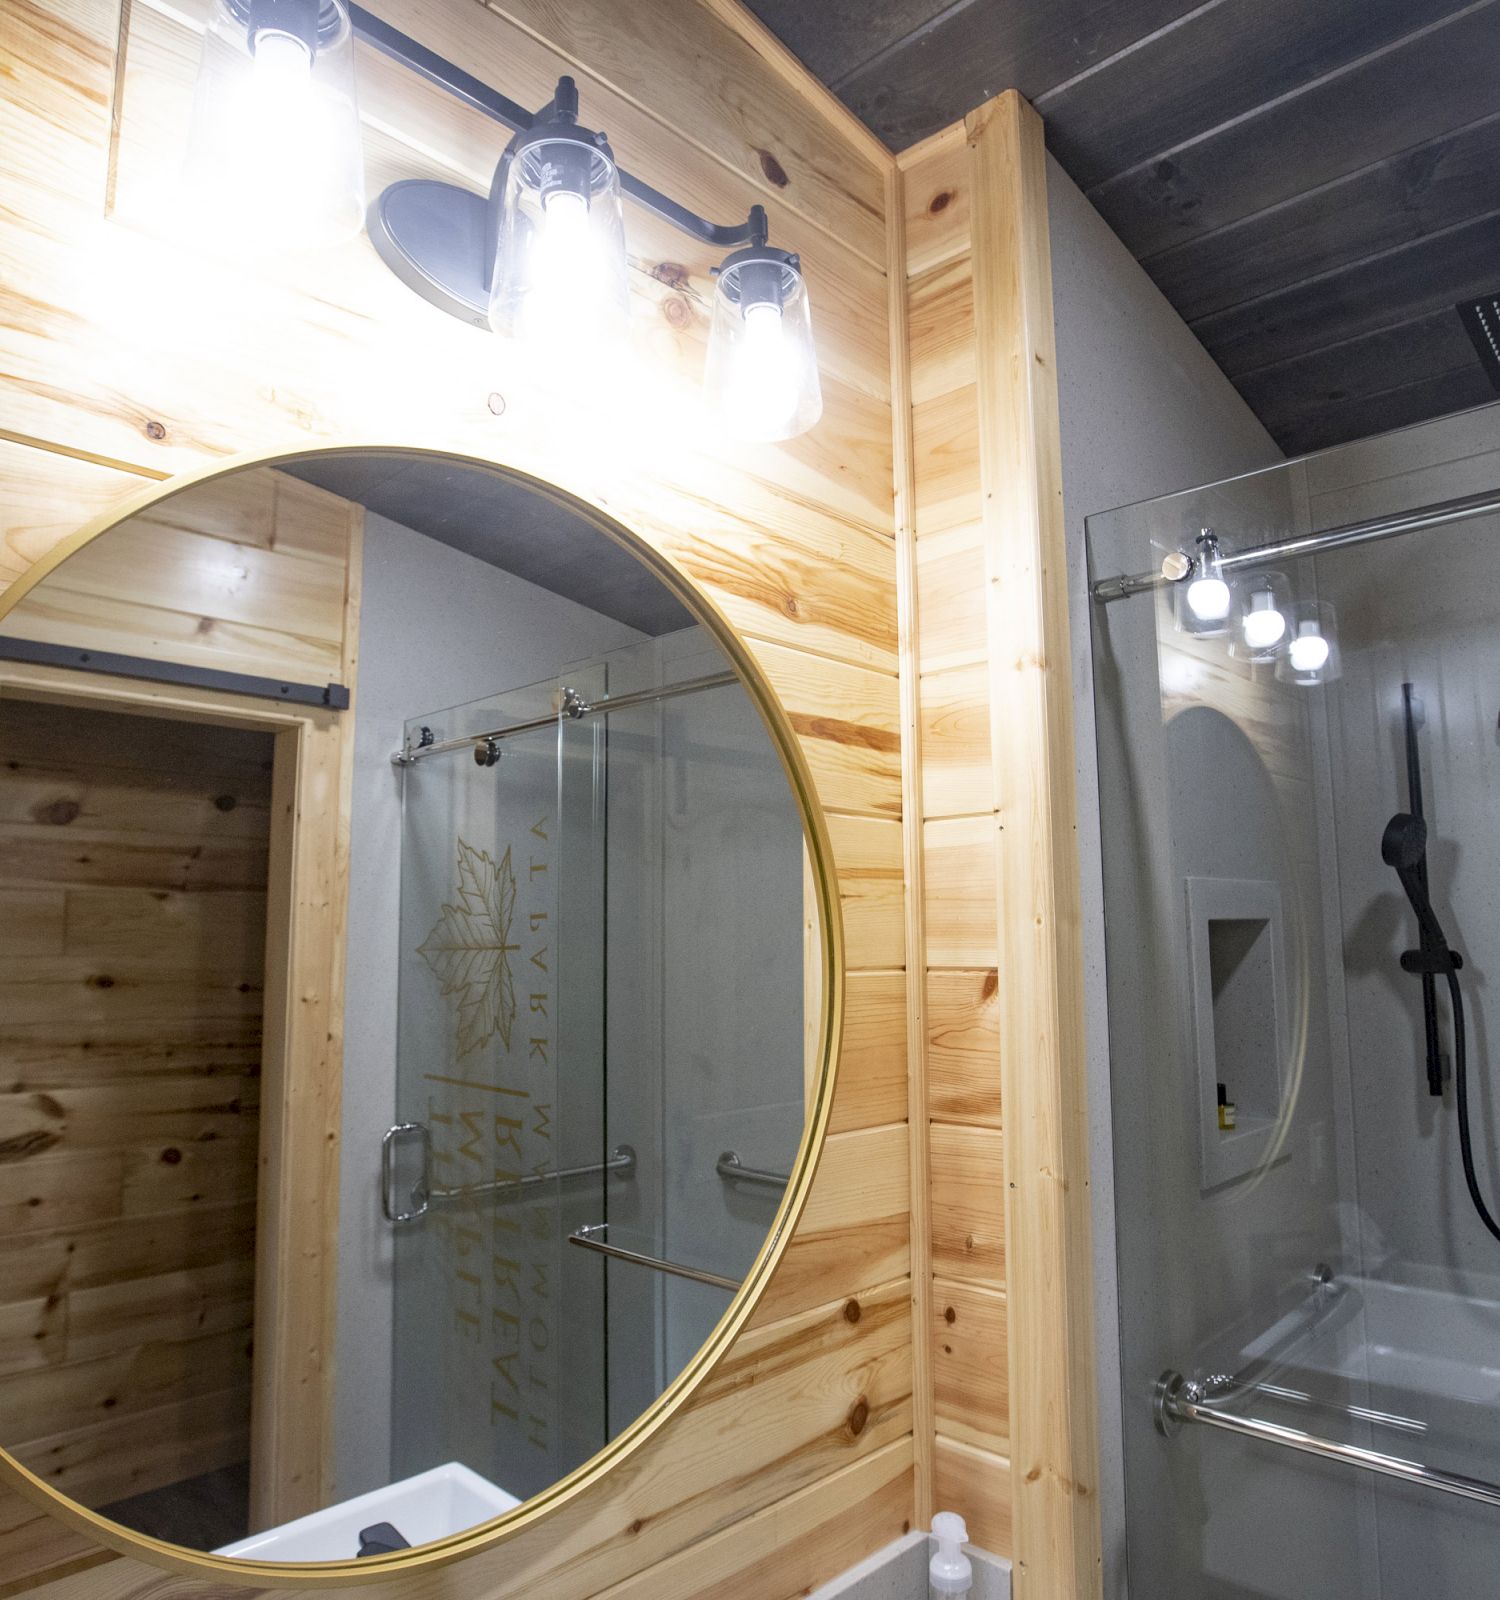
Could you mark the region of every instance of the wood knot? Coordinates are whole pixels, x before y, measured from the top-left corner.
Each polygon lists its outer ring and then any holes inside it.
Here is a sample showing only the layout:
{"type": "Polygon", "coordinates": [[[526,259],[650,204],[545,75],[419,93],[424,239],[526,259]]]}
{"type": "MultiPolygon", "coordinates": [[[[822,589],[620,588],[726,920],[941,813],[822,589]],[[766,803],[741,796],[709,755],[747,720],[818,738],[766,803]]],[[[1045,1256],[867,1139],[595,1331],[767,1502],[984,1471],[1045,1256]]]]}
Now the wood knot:
{"type": "Polygon", "coordinates": [[[995,997],[998,992],[998,969],[989,969],[983,978],[981,992],[981,1001],[987,1001],[995,997]]]}
{"type": "Polygon", "coordinates": [[[858,1437],[866,1427],[869,1417],[869,1404],[865,1397],[861,1396],[851,1408],[847,1419],[850,1432],[853,1436],[858,1437]]]}
{"type": "Polygon", "coordinates": [[[146,422],[143,431],[148,438],[157,442],[165,440],[167,433],[167,429],[159,420],[151,419],[146,422]]]}
{"type": "Polygon", "coordinates": [[[930,215],[937,215],[947,208],[955,196],[951,190],[944,190],[937,193],[929,203],[928,210],[930,215]]]}
{"type": "Polygon", "coordinates": [[[785,188],[789,182],[788,176],[777,158],[769,150],[759,149],[757,153],[762,171],[767,180],[779,188],[785,188]]]}
{"type": "Polygon", "coordinates": [[[44,825],[64,826],[73,822],[81,814],[81,805],[77,801],[69,799],[60,799],[43,803],[32,809],[33,820],[44,825]]]}
{"type": "Polygon", "coordinates": [[[237,798],[230,794],[223,794],[214,798],[213,803],[215,809],[222,813],[232,812],[237,806],[237,798]]]}
{"type": "Polygon", "coordinates": [[[87,981],[89,987],[106,990],[115,986],[115,980],[107,974],[98,974],[90,977],[87,981]]]}
{"type": "Polygon", "coordinates": [[[171,1166],[179,1164],[182,1160],[182,1152],[175,1147],[168,1147],[161,1152],[160,1161],[164,1164],[171,1166]]]}
{"type": "Polygon", "coordinates": [[[638,1535],[644,1528],[646,1519],[636,1518],[627,1526],[626,1531],[630,1536],[638,1535]]]}
{"type": "Polygon", "coordinates": [[[951,1325],[956,1322],[956,1309],[949,1305],[944,1312],[944,1320],[951,1325]]]}
{"type": "Polygon", "coordinates": [[[856,1323],[860,1320],[862,1313],[861,1307],[857,1299],[850,1298],[843,1307],[843,1315],[846,1321],[852,1324],[856,1323]]]}
{"type": "Polygon", "coordinates": [[[782,609],[789,618],[796,619],[800,614],[797,599],[791,595],[787,595],[784,600],[782,609]]]}
{"type": "Polygon", "coordinates": [[[681,330],[691,326],[693,319],[692,310],[685,297],[678,293],[667,297],[662,304],[662,314],[668,325],[675,329],[681,330]]]}
{"type": "Polygon", "coordinates": [[[651,276],[657,281],[672,289],[686,291],[691,287],[691,274],[685,266],[677,262],[663,261],[655,264],[651,269],[651,276]]]}

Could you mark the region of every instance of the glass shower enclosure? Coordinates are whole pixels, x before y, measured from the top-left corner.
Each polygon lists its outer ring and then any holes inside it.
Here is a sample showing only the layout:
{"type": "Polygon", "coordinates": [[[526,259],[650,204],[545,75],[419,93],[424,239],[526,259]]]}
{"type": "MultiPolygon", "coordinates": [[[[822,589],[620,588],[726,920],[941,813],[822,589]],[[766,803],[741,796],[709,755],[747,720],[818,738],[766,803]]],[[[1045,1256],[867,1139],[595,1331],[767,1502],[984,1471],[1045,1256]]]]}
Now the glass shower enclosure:
{"type": "Polygon", "coordinates": [[[590,1458],[658,1396],[707,1337],[764,1240],[801,1138],[804,1106],[802,820],[779,759],[749,698],[713,642],[694,627],[575,666],[558,678],[410,720],[405,748],[437,752],[404,766],[397,1117],[386,1147],[386,1212],[395,1231],[393,1478],[457,1461],[523,1501],[590,1458]],[[768,1179],[758,1184],[717,1170],[730,1150],[768,1179]],[[512,730],[489,746],[440,747],[494,728],[512,730]],[[608,702],[609,714],[571,713],[608,702]]]}
{"type": "Polygon", "coordinates": [[[1129,1584],[1132,1594],[1331,1599],[1493,1593],[1500,1557],[1500,1247],[1474,1201],[1500,1202],[1500,1112],[1494,1056],[1500,928],[1500,411],[1493,407],[1091,519],[1088,528],[1102,831],[1129,1584]]]}

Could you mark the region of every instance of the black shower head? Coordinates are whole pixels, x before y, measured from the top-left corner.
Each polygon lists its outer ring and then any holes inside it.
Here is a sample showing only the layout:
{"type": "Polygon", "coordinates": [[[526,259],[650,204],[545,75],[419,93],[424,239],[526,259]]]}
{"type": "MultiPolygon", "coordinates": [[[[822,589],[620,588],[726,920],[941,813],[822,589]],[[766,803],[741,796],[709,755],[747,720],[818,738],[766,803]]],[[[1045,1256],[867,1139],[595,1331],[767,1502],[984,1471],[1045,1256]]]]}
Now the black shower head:
{"type": "Polygon", "coordinates": [[[1391,818],[1384,831],[1381,843],[1382,858],[1385,863],[1399,872],[1417,867],[1425,855],[1427,835],[1426,824],[1422,818],[1406,813],[1398,813],[1391,818]]]}

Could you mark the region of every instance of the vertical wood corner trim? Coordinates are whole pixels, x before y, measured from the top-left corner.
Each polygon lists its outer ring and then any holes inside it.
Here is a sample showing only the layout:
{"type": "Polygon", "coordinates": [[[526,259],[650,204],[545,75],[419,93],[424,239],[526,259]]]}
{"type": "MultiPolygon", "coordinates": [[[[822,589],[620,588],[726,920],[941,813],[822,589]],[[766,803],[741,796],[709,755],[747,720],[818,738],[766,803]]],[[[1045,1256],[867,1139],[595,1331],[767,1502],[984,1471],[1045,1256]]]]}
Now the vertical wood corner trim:
{"type": "Polygon", "coordinates": [[[991,684],[990,733],[996,799],[1001,1071],[1007,1202],[1006,1213],[1014,1545],[1020,1600],[1073,1600],[1098,1594],[1101,1580],[1092,1327],[1080,900],[1060,439],[1043,130],[1041,119],[1017,93],[1008,91],[966,118],[970,160],[981,506],[991,684]]]}
{"type": "Polygon", "coordinates": [[[918,1526],[928,1526],[934,1509],[935,1390],[931,1342],[932,1267],[925,982],[926,964],[921,724],[914,463],[903,175],[893,166],[887,174],[888,280],[889,285],[897,608],[900,673],[899,697],[902,770],[902,848],[904,885],[907,1094],[907,1124],[909,1144],[914,1456],[914,1513],[918,1526]]]}

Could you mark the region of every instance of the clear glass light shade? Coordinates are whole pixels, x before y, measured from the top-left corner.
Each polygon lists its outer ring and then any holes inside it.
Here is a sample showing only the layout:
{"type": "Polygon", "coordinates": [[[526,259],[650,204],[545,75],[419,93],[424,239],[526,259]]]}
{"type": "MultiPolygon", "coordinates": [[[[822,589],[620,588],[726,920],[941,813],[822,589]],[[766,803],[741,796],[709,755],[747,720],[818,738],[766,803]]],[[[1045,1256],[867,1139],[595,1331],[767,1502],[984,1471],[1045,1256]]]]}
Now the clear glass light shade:
{"type": "Polygon", "coordinates": [[[822,415],[822,399],[806,284],[798,267],[774,251],[760,257],[750,250],[730,258],[718,276],[705,372],[705,398],[728,432],[740,440],[774,443],[808,431],[822,415]]]}
{"type": "Polygon", "coordinates": [[[1189,576],[1175,585],[1173,590],[1176,621],[1179,631],[1205,637],[1221,635],[1230,631],[1237,602],[1237,588],[1228,578],[1222,567],[1220,547],[1214,535],[1206,529],[1196,542],[1192,556],[1193,566],[1189,576]]]}
{"type": "Polygon", "coordinates": [[[1285,646],[1289,630],[1288,618],[1291,607],[1289,586],[1284,576],[1276,572],[1253,572],[1242,579],[1238,587],[1230,650],[1235,657],[1260,662],[1273,660],[1285,646]]]}
{"type": "Polygon", "coordinates": [[[355,86],[353,36],[344,0],[276,0],[275,4],[254,4],[252,0],[213,0],[197,78],[185,170],[190,203],[184,219],[205,241],[257,253],[321,247],[356,235],[363,223],[365,206],[363,159],[355,86]]]}
{"type": "Polygon", "coordinates": [[[522,145],[508,162],[504,178],[489,318],[496,332],[542,346],[568,358],[586,360],[599,346],[623,341],[629,325],[628,275],[621,197],[616,166],[607,149],[563,129],[556,138],[543,137],[522,145]]]}
{"type": "Polygon", "coordinates": [[[1293,607],[1289,616],[1286,649],[1277,659],[1276,676],[1282,681],[1310,687],[1332,681],[1341,675],[1341,661],[1335,612],[1331,603],[1309,600],[1293,607]]]}

